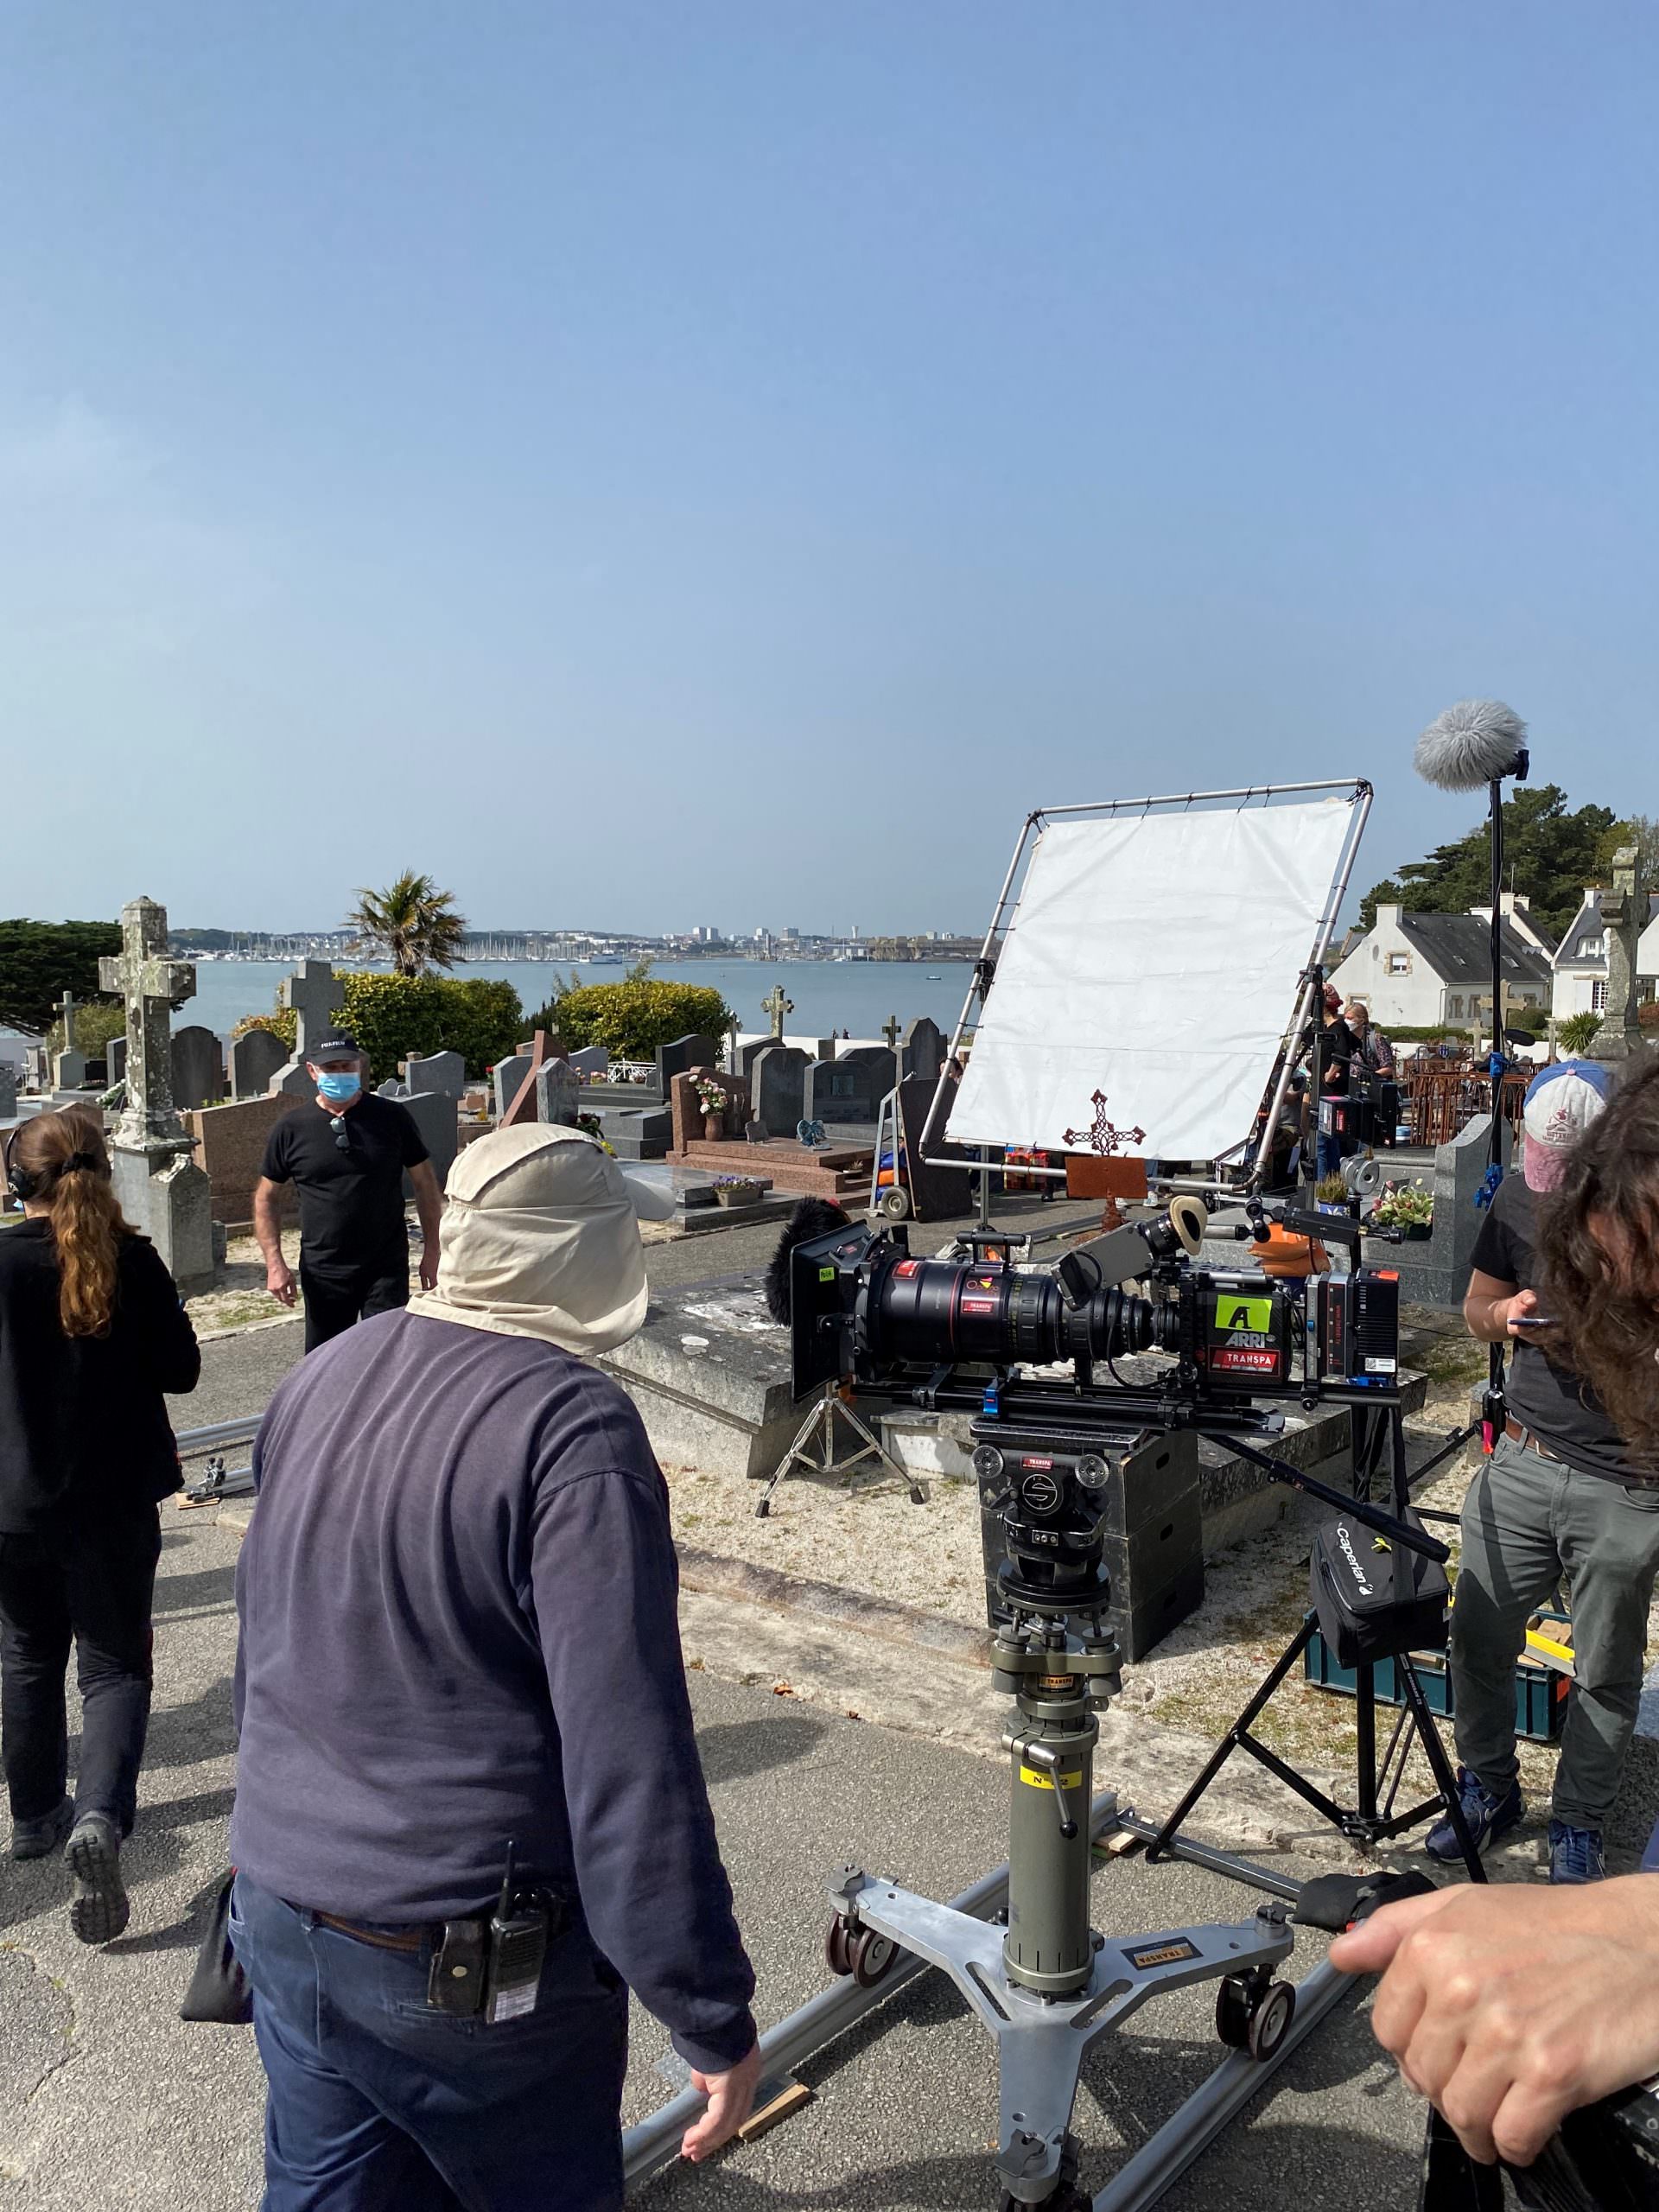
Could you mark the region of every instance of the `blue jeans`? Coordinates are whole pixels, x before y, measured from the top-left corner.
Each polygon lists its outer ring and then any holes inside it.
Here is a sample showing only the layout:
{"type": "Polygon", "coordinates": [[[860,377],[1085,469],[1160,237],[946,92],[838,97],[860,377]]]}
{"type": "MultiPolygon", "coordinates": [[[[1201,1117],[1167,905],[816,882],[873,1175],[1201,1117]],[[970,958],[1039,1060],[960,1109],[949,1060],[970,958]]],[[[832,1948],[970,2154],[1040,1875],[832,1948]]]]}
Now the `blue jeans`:
{"type": "Polygon", "coordinates": [[[624,2198],[619,2111],[626,2060],[627,1994],[579,1925],[550,1943],[537,2010],[524,2019],[494,2025],[443,2014],[425,2005],[431,1954],[382,1950],[330,1929],[238,1874],[231,1900],[230,1936],[254,1991],[254,2027],[268,2082],[264,2212],[620,2212],[624,2198]]]}
{"type": "Polygon", "coordinates": [[[1340,1173],[1344,1157],[1343,1139],[1338,1135],[1320,1131],[1317,1138],[1316,1163],[1319,1179],[1340,1173]]]}

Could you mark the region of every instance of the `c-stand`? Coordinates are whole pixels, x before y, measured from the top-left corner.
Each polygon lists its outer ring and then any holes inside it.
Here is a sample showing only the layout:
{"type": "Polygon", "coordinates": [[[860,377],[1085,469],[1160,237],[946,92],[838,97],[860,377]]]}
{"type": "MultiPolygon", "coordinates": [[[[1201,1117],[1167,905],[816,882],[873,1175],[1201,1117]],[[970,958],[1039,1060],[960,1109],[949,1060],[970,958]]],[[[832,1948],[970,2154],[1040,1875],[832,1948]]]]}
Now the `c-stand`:
{"type": "Polygon", "coordinates": [[[1233,1437],[1230,1447],[1275,1476],[1343,1508],[1343,1518],[1317,1532],[1313,1557],[1313,1602],[1297,1632],[1171,1814],[1160,1827],[1131,1819],[1124,1824],[1148,1839],[1148,1859],[1175,1855],[1179,1830],[1236,1749],[1247,1751],[1351,1841],[1369,1849],[1414,1828],[1438,1808],[1450,1820],[1471,1881],[1487,1878],[1464,1817],[1457,1783],[1412,1657],[1413,1650],[1446,1643],[1446,1603],[1423,1586],[1422,1562],[1444,1563],[1447,1548],[1425,1534],[1411,1516],[1402,1405],[1391,1393],[1385,1401],[1351,1407],[1351,1452],[1355,1496],[1347,1501],[1233,1437]],[[1347,1808],[1302,1776],[1251,1732],[1262,1712],[1318,1633],[1335,1653],[1345,1632],[1356,1635],[1357,1802],[1347,1808]],[[1390,1659],[1404,1700],[1379,1766],[1377,1757],[1376,1665],[1390,1659]],[[1413,1741],[1421,1746],[1435,1784],[1435,1795],[1402,1811],[1395,1807],[1413,1741]],[[1392,1464],[1391,1513],[1383,1514],[1363,1496],[1377,1455],[1377,1421],[1384,1421],[1392,1464]],[[1368,1600],[1363,1628],[1344,1620],[1338,1592],[1361,1589],[1368,1600]],[[1383,1535],[1386,1544],[1361,1556],[1347,1529],[1350,1522],[1383,1535]],[[1341,1582],[1320,1577],[1322,1558],[1341,1582]]]}

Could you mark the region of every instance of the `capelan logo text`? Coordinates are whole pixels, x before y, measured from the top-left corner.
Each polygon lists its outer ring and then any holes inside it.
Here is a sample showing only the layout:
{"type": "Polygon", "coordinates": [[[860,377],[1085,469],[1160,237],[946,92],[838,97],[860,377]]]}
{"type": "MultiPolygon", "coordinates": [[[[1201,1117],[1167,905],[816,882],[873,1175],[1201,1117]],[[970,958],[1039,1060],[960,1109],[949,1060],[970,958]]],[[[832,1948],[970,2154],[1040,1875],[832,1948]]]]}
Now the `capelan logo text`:
{"type": "Polygon", "coordinates": [[[1368,1596],[1374,1593],[1364,1568],[1351,1543],[1345,1524],[1339,1524],[1337,1532],[1338,1543],[1352,1571],[1361,1594],[1368,1596]]]}

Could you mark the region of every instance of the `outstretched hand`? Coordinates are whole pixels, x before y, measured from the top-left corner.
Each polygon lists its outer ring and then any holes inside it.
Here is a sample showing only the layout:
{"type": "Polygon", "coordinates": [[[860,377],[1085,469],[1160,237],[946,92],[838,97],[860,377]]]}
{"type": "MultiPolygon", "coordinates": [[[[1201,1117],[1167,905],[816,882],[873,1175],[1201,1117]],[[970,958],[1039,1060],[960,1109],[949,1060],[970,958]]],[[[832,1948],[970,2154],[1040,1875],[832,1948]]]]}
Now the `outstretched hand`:
{"type": "Polygon", "coordinates": [[[680,2155],[691,2163],[701,2163],[734,2135],[749,2115],[760,2072],[760,2056],[758,2043],[739,2063],[727,2072],[709,2075],[692,2069],[691,2083],[709,2100],[703,2115],[687,2130],[682,2140],[680,2155]]]}
{"type": "Polygon", "coordinates": [[[1404,2081],[1434,2103],[1476,2160],[1525,2165],[1535,2158],[1568,2113],[1640,2080],[1659,2069],[1659,1879],[1641,1875],[1543,1894],[1511,1886],[1455,1887],[1383,1908],[1332,1944],[1330,1961],[1344,1973],[1384,1974],[1372,2005],[1376,2038],[1398,2059],[1404,2081]]]}

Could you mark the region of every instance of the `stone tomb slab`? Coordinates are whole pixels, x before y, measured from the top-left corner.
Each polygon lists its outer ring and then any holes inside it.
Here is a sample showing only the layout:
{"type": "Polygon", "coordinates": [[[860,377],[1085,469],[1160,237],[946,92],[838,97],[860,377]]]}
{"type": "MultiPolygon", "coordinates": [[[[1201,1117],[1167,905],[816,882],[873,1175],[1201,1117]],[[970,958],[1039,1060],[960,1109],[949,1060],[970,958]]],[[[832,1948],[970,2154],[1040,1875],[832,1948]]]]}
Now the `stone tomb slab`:
{"type": "MultiPolygon", "coordinates": [[[[306,1110],[305,1101],[281,1092],[188,1111],[182,1117],[188,1132],[194,1141],[194,1159],[209,1179],[213,1219],[232,1227],[251,1222],[253,1189],[260,1176],[266,1143],[272,1128],[289,1111],[306,1110]]],[[[279,1185],[279,1207],[284,1219],[296,1217],[292,1185],[279,1185]]]]}

